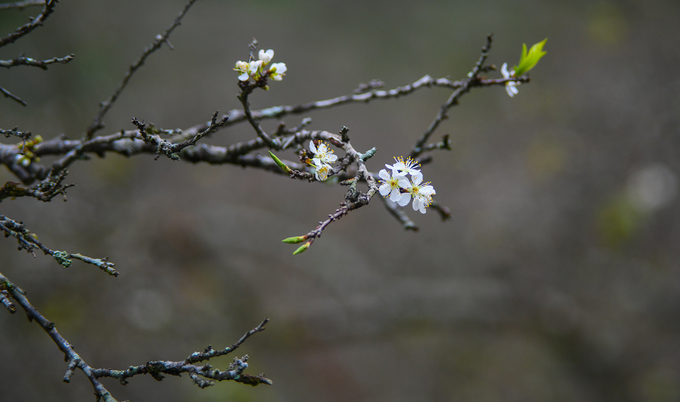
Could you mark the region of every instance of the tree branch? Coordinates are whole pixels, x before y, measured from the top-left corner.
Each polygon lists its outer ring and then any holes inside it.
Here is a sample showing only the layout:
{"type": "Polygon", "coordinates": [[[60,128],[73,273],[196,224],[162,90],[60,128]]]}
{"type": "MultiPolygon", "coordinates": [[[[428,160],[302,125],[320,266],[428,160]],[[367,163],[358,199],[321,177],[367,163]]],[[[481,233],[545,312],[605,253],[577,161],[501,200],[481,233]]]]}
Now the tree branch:
{"type": "Polygon", "coordinates": [[[89,264],[94,265],[110,275],[117,276],[120,274],[113,268],[115,264],[108,261],[108,258],[97,259],[85,256],[79,253],[75,254],[62,251],[51,250],[38,240],[38,236],[34,233],[30,232],[21,222],[17,222],[3,215],[0,215],[0,231],[5,233],[5,237],[11,236],[17,239],[19,250],[24,250],[36,257],[34,250],[38,247],[44,254],[52,256],[58,263],[67,268],[72,264],[72,259],[77,259],[89,264]]]}
{"type": "Polygon", "coordinates": [[[12,60],[0,60],[0,67],[10,68],[16,66],[32,66],[40,68],[44,70],[48,70],[48,65],[56,63],[65,64],[69,62],[74,59],[74,54],[71,54],[60,58],[56,57],[51,59],[43,60],[38,60],[28,57],[20,56],[12,60]]]}
{"type": "Polygon", "coordinates": [[[96,131],[100,130],[104,127],[102,120],[107,112],[108,112],[125,88],[131,78],[134,74],[144,63],[148,57],[165,43],[169,44],[168,39],[170,35],[176,27],[180,25],[182,19],[196,0],[190,0],[170,26],[166,30],[163,34],[159,34],[148,48],[145,48],[143,53],[137,61],[130,66],[123,79],[111,96],[100,104],[100,110],[84,134],[84,138],[91,139],[96,131]]]}
{"type": "MultiPolygon", "coordinates": [[[[47,0],[43,2],[44,6],[42,12],[36,18],[32,18],[30,22],[18,28],[13,32],[9,34],[5,37],[0,39],[0,48],[8,44],[15,42],[16,40],[29,33],[39,26],[42,26],[44,22],[53,12],[58,0],[47,0]]],[[[26,4],[26,6],[32,5],[34,4],[26,4]]],[[[13,3],[15,5],[21,3],[13,3]]]]}

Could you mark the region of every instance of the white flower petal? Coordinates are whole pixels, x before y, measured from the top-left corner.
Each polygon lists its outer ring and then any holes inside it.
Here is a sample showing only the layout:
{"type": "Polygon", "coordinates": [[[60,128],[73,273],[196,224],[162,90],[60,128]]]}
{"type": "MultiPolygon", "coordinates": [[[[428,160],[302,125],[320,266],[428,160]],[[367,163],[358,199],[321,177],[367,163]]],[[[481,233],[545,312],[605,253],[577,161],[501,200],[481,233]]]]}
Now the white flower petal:
{"type": "Polygon", "coordinates": [[[390,200],[394,202],[397,202],[401,200],[401,194],[398,188],[393,188],[390,194],[390,200]]]}
{"type": "Polygon", "coordinates": [[[285,63],[275,63],[271,66],[270,70],[274,71],[276,74],[283,75],[287,70],[285,63]]]}
{"type": "Polygon", "coordinates": [[[383,183],[379,188],[379,190],[380,194],[384,197],[390,194],[391,189],[389,184],[387,183],[383,183]]]}
{"type": "Polygon", "coordinates": [[[405,193],[401,193],[401,198],[397,201],[396,201],[398,205],[403,206],[407,205],[409,202],[411,197],[409,192],[405,193]]]}
{"type": "Polygon", "coordinates": [[[402,175],[398,175],[399,179],[398,178],[398,183],[400,187],[400,188],[407,189],[411,187],[411,184],[406,177],[402,175]]]}
{"type": "Polygon", "coordinates": [[[504,63],[501,68],[501,72],[504,78],[510,78],[510,75],[507,69],[507,63],[504,63]]]}
{"type": "Polygon", "coordinates": [[[274,55],[274,51],[271,49],[264,51],[262,48],[259,52],[259,59],[262,60],[263,64],[265,65],[269,63],[272,59],[274,55]]]}
{"type": "Polygon", "coordinates": [[[505,87],[506,91],[510,97],[514,97],[514,95],[518,94],[519,91],[518,90],[516,87],[517,84],[514,82],[508,82],[505,87]]]}

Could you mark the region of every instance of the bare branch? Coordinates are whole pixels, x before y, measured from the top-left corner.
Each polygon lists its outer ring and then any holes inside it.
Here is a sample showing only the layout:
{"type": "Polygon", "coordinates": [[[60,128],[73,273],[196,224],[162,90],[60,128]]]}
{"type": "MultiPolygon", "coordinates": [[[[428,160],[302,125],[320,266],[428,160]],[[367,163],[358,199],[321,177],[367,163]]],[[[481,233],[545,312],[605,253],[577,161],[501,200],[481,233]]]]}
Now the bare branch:
{"type": "Polygon", "coordinates": [[[50,16],[54,9],[58,0],[47,0],[43,2],[44,7],[41,13],[36,18],[32,18],[30,22],[18,28],[13,32],[9,34],[5,37],[0,39],[0,47],[15,42],[16,40],[29,33],[39,26],[42,26],[45,20],[50,16]]]}
{"type": "Polygon", "coordinates": [[[480,57],[470,73],[468,74],[468,78],[460,82],[460,84],[441,107],[435,118],[418,141],[417,140],[409,156],[414,159],[427,150],[425,146],[430,137],[434,132],[442,121],[448,118],[447,114],[449,109],[457,105],[460,98],[474,87],[490,86],[495,85],[504,85],[507,81],[522,82],[528,82],[528,77],[511,78],[494,80],[483,79],[479,74],[496,68],[492,66],[485,66],[484,63],[488,57],[493,39],[493,34],[487,36],[486,45],[482,48],[482,52],[480,57]]]}
{"type": "Polygon", "coordinates": [[[5,135],[6,139],[12,136],[16,136],[22,139],[24,142],[30,138],[32,133],[29,131],[24,132],[20,131],[19,131],[18,127],[14,127],[13,129],[9,130],[0,129],[0,134],[5,135]]]}
{"type": "Polygon", "coordinates": [[[24,106],[27,106],[27,103],[23,100],[17,96],[11,93],[2,87],[0,87],[0,93],[1,93],[6,97],[10,98],[15,101],[19,103],[24,106]]]}
{"type": "Polygon", "coordinates": [[[138,127],[141,139],[148,144],[152,144],[157,146],[156,155],[156,161],[162,153],[172,160],[180,160],[178,153],[187,147],[194,146],[201,138],[214,132],[220,127],[224,126],[228,120],[228,116],[223,117],[218,123],[217,119],[218,111],[216,111],[212,117],[208,127],[195,135],[191,138],[179,143],[174,143],[170,140],[162,139],[158,133],[162,130],[157,130],[152,127],[148,127],[144,122],[140,122],[137,118],[132,118],[132,123],[138,127]]]}
{"type": "Polygon", "coordinates": [[[0,272],[0,289],[5,291],[23,308],[27,315],[29,322],[35,320],[53,340],[65,355],[65,359],[69,362],[68,369],[64,379],[68,380],[73,371],[76,367],[80,368],[90,381],[98,399],[100,398],[107,402],[114,402],[116,401],[105,387],[98,381],[89,365],[75,352],[71,344],[59,334],[55,327],[55,324],[46,319],[29,301],[25,296],[25,292],[11,282],[0,272]]]}
{"type": "Polygon", "coordinates": [[[26,1],[22,1],[13,3],[8,3],[0,4],[0,10],[3,9],[8,9],[17,8],[15,9],[21,10],[28,7],[35,6],[41,6],[45,4],[45,0],[24,0],[26,1]]]}
{"type": "Polygon", "coordinates": [[[138,60],[131,65],[125,75],[122,81],[110,97],[101,103],[100,110],[84,134],[85,139],[91,139],[95,132],[104,127],[102,120],[118,98],[135,72],[141,67],[149,56],[161,47],[164,43],[168,43],[168,38],[175,28],[180,25],[182,19],[196,0],[190,0],[171,25],[163,34],[159,34],[148,48],[145,48],[143,53],[138,60]]]}
{"type": "Polygon", "coordinates": [[[226,380],[231,380],[255,386],[261,384],[272,385],[272,381],[263,375],[255,376],[245,374],[244,370],[248,367],[248,355],[238,358],[234,358],[233,363],[224,371],[214,369],[208,364],[197,366],[193,363],[205,361],[231,353],[235,350],[247,339],[256,333],[264,331],[268,317],[256,327],[246,333],[234,344],[221,350],[216,350],[209,346],[202,352],[195,352],[183,361],[151,361],[143,365],[131,366],[125,370],[101,369],[92,370],[95,378],[107,377],[116,378],[124,385],[128,383],[127,379],[139,374],[149,374],[155,379],[160,381],[164,378],[163,374],[179,376],[183,373],[188,373],[194,382],[201,388],[213,385],[213,380],[221,381],[226,380]]]}
{"type": "Polygon", "coordinates": [[[20,56],[12,60],[0,60],[0,67],[10,68],[16,66],[32,66],[40,68],[44,70],[48,70],[48,65],[58,63],[63,64],[67,63],[74,59],[74,54],[71,54],[61,58],[57,57],[51,59],[43,60],[38,60],[28,57],[20,56]]]}
{"type": "Polygon", "coordinates": [[[113,268],[115,264],[108,261],[108,258],[97,259],[81,255],[80,253],[75,254],[62,251],[52,250],[39,241],[37,235],[29,231],[21,222],[17,222],[3,215],[0,215],[0,231],[4,232],[6,238],[11,236],[16,238],[19,246],[19,250],[24,249],[35,257],[34,249],[39,248],[44,254],[52,256],[58,263],[66,268],[72,264],[72,259],[78,259],[86,263],[94,265],[110,275],[117,276],[120,274],[113,268]]]}
{"type": "Polygon", "coordinates": [[[53,169],[46,179],[31,188],[26,188],[12,182],[7,182],[0,190],[0,202],[6,198],[15,198],[27,196],[32,197],[44,202],[48,202],[58,195],[62,195],[66,202],[66,189],[76,185],[72,184],[63,185],[62,183],[69,171],[63,170],[57,173],[53,169]]]}

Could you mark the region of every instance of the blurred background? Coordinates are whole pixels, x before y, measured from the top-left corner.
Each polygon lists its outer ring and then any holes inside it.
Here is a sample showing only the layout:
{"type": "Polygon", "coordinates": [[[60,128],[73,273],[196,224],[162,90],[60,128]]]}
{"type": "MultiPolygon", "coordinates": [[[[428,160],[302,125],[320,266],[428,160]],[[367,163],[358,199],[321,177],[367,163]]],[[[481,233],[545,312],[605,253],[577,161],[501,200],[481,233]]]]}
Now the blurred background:
{"type": "MultiPolygon", "coordinates": [[[[229,166],[194,165],[146,155],[129,158],[113,155],[70,166],[68,201],[4,200],[1,213],[26,224],[49,247],[113,260],[121,274],[116,279],[77,261],[66,270],[45,256],[17,252],[14,238],[0,242],[0,271],[28,293],[29,298],[92,367],[123,369],[152,360],[181,360],[209,345],[223,349],[268,316],[267,330],[249,339],[235,355],[249,354],[250,374],[264,373],[275,382],[271,387],[221,383],[202,391],[186,376],[157,382],[148,376],[134,377],[125,388],[109,378],[102,381],[118,400],[227,401],[679,401],[680,397],[680,213],[678,206],[680,80],[673,73],[680,63],[680,3],[674,0],[630,1],[370,1],[203,1],[196,2],[165,48],[153,54],[106,117],[104,135],[132,128],[132,116],[164,128],[187,128],[208,120],[213,112],[239,109],[234,61],[246,59],[252,37],[289,67],[285,79],[250,97],[254,108],[304,103],[351,93],[361,83],[380,78],[388,89],[411,83],[425,75],[462,79],[471,70],[489,33],[495,35],[489,63],[516,65],[522,47],[547,39],[545,56],[513,99],[500,87],[472,90],[450,114],[433,139],[450,133],[453,151],[433,153],[434,161],[421,169],[437,191],[436,200],[451,209],[452,219],[443,223],[433,210],[424,215],[406,209],[421,231],[406,233],[377,200],[330,226],[308,252],[297,256],[281,239],[306,233],[341,203],[346,188],[290,180],[283,176],[229,166]]],[[[43,28],[0,50],[0,60],[24,55],[40,59],[76,54],[71,64],[0,70],[0,85],[28,102],[28,107],[0,98],[0,128],[28,130],[47,139],[63,134],[78,139],[130,65],[183,8],[185,1],[61,1],[43,28]]],[[[283,119],[291,128],[308,116],[314,120],[309,128],[336,132],[345,124],[357,150],[379,149],[367,167],[376,172],[396,156],[407,154],[451,92],[433,87],[399,99],[344,106],[283,119]]],[[[63,356],[45,333],[22,316],[0,312],[0,400],[91,401],[92,387],[81,372],[65,385],[63,356]]],[[[251,128],[243,124],[221,131],[202,142],[225,145],[255,137],[251,128]]],[[[40,8],[0,11],[2,36],[28,21],[40,8]]],[[[210,362],[223,370],[232,360],[227,357],[210,362]]],[[[3,167],[0,182],[17,180],[3,167]]],[[[275,129],[278,121],[266,121],[265,129],[275,129]]]]}

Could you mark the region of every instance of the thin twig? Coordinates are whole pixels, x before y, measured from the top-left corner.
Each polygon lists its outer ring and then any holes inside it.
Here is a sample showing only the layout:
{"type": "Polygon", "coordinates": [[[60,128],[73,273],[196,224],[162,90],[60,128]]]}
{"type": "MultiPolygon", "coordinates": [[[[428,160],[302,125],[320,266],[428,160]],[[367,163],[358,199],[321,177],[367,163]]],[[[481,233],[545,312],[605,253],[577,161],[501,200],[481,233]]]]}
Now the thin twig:
{"type": "Polygon", "coordinates": [[[257,122],[255,118],[254,118],[250,109],[250,105],[248,101],[248,97],[249,91],[245,90],[242,90],[238,97],[239,101],[242,103],[244,112],[246,118],[254,129],[259,137],[266,143],[269,148],[274,149],[279,149],[279,145],[276,141],[271,139],[268,134],[266,134],[262,128],[257,122]]]}
{"type": "Polygon", "coordinates": [[[95,132],[103,128],[102,120],[118,98],[128,83],[132,76],[144,63],[149,56],[161,47],[164,43],[168,43],[168,38],[175,28],[181,24],[181,21],[189,9],[197,0],[190,0],[179,14],[170,27],[161,35],[157,35],[153,43],[147,48],[145,48],[143,53],[137,61],[130,66],[119,86],[108,99],[102,102],[100,110],[84,134],[85,138],[91,139],[95,132]]]}
{"type": "Polygon", "coordinates": [[[63,64],[67,63],[74,59],[74,54],[71,54],[61,58],[57,57],[51,59],[43,60],[37,60],[32,58],[21,56],[11,60],[0,60],[0,67],[10,68],[16,66],[32,66],[40,68],[44,70],[48,70],[48,65],[58,63],[63,64]]]}
{"type": "Polygon", "coordinates": [[[164,378],[162,374],[174,375],[178,376],[182,373],[188,373],[192,379],[199,387],[204,388],[213,384],[212,380],[231,380],[255,386],[261,384],[272,385],[272,381],[263,375],[253,376],[242,372],[248,367],[246,354],[243,358],[234,358],[234,363],[226,370],[222,371],[214,369],[209,365],[196,366],[195,363],[226,355],[234,351],[251,336],[264,330],[269,319],[267,317],[255,328],[247,332],[236,342],[229,347],[220,350],[216,350],[209,346],[202,352],[194,352],[183,361],[151,361],[143,365],[131,366],[125,370],[101,369],[92,370],[95,378],[108,377],[117,379],[124,385],[128,383],[127,379],[139,374],[149,374],[155,379],[159,381],[164,378]],[[210,379],[207,381],[202,378],[210,379]]]}
{"type": "Polygon", "coordinates": [[[480,78],[477,76],[482,70],[485,61],[490,50],[493,39],[493,35],[488,35],[486,44],[482,49],[482,54],[467,79],[463,80],[463,85],[458,88],[451,94],[449,98],[441,107],[437,115],[420,139],[417,140],[409,156],[414,159],[418,157],[423,151],[423,147],[442,121],[447,118],[447,113],[449,109],[457,104],[460,97],[464,94],[468,92],[473,85],[479,85],[480,78]]]}
{"type": "Polygon", "coordinates": [[[152,144],[157,146],[156,155],[156,161],[162,153],[169,158],[177,161],[181,159],[178,153],[188,147],[195,146],[198,141],[205,136],[214,132],[220,127],[226,124],[228,120],[228,116],[223,117],[220,121],[217,121],[218,111],[216,111],[212,117],[208,127],[204,130],[198,133],[191,138],[179,143],[175,143],[170,140],[162,139],[160,135],[155,133],[153,128],[149,129],[145,123],[140,121],[136,118],[132,118],[132,123],[137,126],[141,137],[144,142],[148,144],[152,144]]]}
{"type": "Polygon", "coordinates": [[[0,203],[4,199],[9,198],[28,197],[32,197],[44,202],[48,202],[58,195],[62,195],[66,202],[66,189],[75,186],[75,184],[61,184],[69,172],[65,170],[56,173],[53,169],[50,173],[47,178],[35,186],[28,188],[23,187],[13,182],[7,182],[4,186],[0,188],[0,203]]]}
{"type": "Polygon", "coordinates": [[[19,250],[24,249],[35,257],[34,249],[39,248],[43,253],[52,257],[63,267],[69,267],[72,263],[72,259],[78,259],[86,263],[94,265],[110,275],[117,276],[120,274],[113,268],[115,264],[108,261],[108,258],[93,258],[85,256],[79,253],[74,254],[63,251],[52,250],[39,241],[37,235],[31,232],[20,222],[15,221],[3,215],[0,215],[0,232],[4,232],[5,237],[11,236],[17,239],[19,250]]]}
{"type": "Polygon", "coordinates": [[[28,7],[35,6],[41,6],[45,4],[45,0],[24,0],[26,1],[22,1],[13,3],[8,3],[0,4],[0,9],[10,9],[14,8],[20,10],[21,10],[28,7]]]}
{"type": "Polygon", "coordinates": [[[29,33],[39,26],[42,26],[45,20],[51,15],[58,0],[48,0],[43,2],[44,6],[42,11],[36,18],[32,18],[30,22],[18,28],[13,32],[9,34],[5,37],[0,39],[0,47],[12,43],[23,36],[29,33]]]}
{"type": "Polygon", "coordinates": [[[2,87],[0,87],[0,92],[6,97],[8,97],[19,103],[24,106],[27,106],[27,103],[23,100],[22,99],[6,90],[2,87]]]}
{"type": "MultiPolygon", "coordinates": [[[[418,80],[410,84],[388,90],[375,90],[365,93],[345,95],[334,98],[295,105],[278,106],[257,110],[251,110],[252,118],[257,121],[264,119],[277,119],[285,116],[289,114],[302,114],[317,109],[324,109],[351,103],[367,103],[373,100],[384,100],[397,98],[411,93],[422,88],[436,87],[449,88],[458,88],[463,85],[461,81],[452,81],[447,78],[440,78],[434,79],[427,74],[418,80]]],[[[239,123],[248,119],[245,112],[239,109],[230,111],[227,115],[230,117],[229,125],[239,123]]]]}

